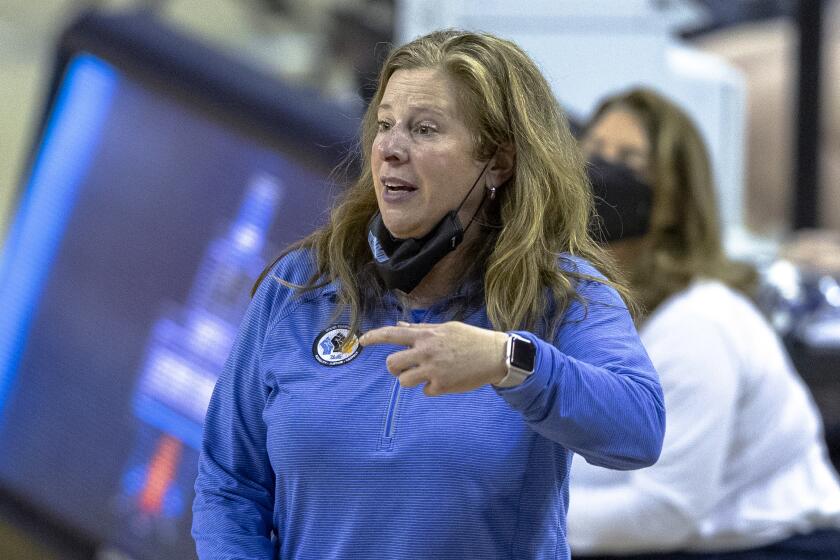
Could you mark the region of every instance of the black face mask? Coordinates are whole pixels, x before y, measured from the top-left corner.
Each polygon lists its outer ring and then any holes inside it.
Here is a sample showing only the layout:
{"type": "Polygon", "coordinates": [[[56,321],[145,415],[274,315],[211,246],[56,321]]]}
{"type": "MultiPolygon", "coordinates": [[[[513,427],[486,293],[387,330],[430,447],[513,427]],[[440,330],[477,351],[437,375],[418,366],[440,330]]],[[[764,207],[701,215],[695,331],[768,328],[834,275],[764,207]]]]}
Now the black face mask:
{"type": "Polygon", "coordinates": [[[457,214],[484,174],[488,161],[471,188],[456,209],[449,211],[428,234],[421,238],[398,239],[393,237],[385,226],[380,212],[376,212],[368,226],[368,242],[374,258],[374,266],[388,289],[397,289],[409,294],[442,258],[455,249],[462,241],[465,233],[472,223],[484,203],[484,198],[465,229],[461,227],[457,214]]]}
{"type": "Polygon", "coordinates": [[[630,169],[623,165],[608,162],[597,156],[592,158],[587,169],[595,200],[596,221],[590,226],[594,237],[606,243],[643,236],[649,229],[653,195],[652,187],[639,177],[630,169]]]}

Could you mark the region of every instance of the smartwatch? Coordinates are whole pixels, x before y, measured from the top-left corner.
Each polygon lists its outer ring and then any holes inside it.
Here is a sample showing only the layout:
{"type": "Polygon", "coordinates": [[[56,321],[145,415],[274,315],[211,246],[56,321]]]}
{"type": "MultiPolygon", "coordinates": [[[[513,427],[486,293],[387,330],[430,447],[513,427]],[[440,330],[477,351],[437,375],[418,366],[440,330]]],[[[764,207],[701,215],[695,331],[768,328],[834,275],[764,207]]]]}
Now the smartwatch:
{"type": "Polygon", "coordinates": [[[534,343],[527,339],[514,333],[507,333],[507,337],[505,356],[505,363],[507,370],[507,375],[500,381],[493,385],[500,388],[512,387],[520,384],[532,374],[535,368],[536,350],[534,343]]]}

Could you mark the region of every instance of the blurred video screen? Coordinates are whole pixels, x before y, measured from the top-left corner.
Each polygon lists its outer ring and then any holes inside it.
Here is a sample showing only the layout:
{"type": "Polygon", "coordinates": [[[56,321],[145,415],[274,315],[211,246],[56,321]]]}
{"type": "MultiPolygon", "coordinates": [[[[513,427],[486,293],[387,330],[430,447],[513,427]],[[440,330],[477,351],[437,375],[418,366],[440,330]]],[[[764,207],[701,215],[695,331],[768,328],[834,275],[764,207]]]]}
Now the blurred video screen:
{"type": "Polygon", "coordinates": [[[274,143],[263,142],[231,120],[128,75],[96,56],[81,53],[70,61],[54,100],[0,261],[0,485],[71,529],[139,560],[195,558],[190,512],[204,412],[248,302],[253,281],[278,252],[322,223],[336,189],[328,179],[335,162],[295,145],[295,130],[279,131],[274,143]]]}

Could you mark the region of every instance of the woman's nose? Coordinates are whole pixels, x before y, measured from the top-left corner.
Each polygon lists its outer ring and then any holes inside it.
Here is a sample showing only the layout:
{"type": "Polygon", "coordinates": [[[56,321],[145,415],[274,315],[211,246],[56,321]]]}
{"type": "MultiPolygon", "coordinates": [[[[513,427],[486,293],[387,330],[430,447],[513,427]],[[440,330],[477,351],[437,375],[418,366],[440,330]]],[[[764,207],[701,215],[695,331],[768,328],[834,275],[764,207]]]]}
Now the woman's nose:
{"type": "Polygon", "coordinates": [[[394,161],[405,161],[408,157],[408,140],[403,132],[395,127],[387,132],[380,140],[378,147],[383,160],[394,161]]]}

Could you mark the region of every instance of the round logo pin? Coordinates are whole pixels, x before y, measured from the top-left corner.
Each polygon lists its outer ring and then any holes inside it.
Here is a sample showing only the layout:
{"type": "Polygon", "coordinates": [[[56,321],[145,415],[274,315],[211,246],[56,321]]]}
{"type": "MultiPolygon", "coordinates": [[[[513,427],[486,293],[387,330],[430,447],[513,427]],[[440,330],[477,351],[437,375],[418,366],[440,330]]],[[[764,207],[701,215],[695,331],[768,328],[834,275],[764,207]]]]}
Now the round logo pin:
{"type": "Polygon", "coordinates": [[[318,362],[324,365],[335,366],[346,364],[356,358],[362,349],[356,336],[350,333],[349,325],[337,324],[329,327],[321,332],[314,341],[312,349],[313,355],[318,362]]]}

